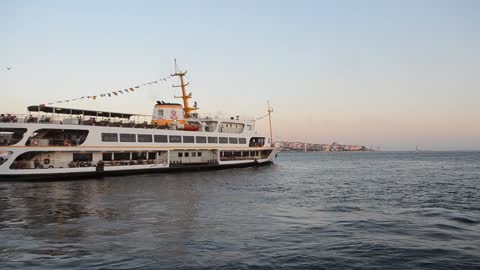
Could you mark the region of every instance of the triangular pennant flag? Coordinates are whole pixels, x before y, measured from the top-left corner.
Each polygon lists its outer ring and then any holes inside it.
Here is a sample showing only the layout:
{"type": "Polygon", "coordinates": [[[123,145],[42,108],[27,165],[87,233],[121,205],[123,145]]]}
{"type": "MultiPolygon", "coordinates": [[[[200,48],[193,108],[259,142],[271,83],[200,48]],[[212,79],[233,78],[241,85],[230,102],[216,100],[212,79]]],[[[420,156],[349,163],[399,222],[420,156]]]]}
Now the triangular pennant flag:
{"type": "Polygon", "coordinates": [[[121,90],[117,91],[122,94],[123,94],[123,91],[121,90]]]}
{"type": "Polygon", "coordinates": [[[111,94],[110,93],[106,94],[109,96],[107,97],[111,97],[111,94]]]}
{"type": "Polygon", "coordinates": [[[133,88],[138,88],[136,89],[140,88],[140,86],[136,86],[133,88]]]}
{"type": "Polygon", "coordinates": [[[136,90],[133,88],[129,88],[130,91],[133,92],[136,90]]]}
{"type": "Polygon", "coordinates": [[[128,93],[128,89],[124,89],[123,91],[128,93]]]}
{"type": "Polygon", "coordinates": [[[116,92],[112,92],[113,94],[117,96],[118,94],[116,92]]]}
{"type": "Polygon", "coordinates": [[[97,96],[93,96],[92,99],[95,100],[96,100],[97,96]]]}

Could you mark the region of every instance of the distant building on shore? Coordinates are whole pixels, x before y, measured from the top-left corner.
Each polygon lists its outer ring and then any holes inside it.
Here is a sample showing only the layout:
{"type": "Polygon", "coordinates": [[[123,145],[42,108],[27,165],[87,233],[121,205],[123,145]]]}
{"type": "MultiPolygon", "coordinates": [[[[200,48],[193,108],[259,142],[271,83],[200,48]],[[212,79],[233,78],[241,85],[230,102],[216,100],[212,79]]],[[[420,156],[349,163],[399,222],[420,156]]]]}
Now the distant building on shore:
{"type": "Polygon", "coordinates": [[[344,145],[337,142],[333,142],[332,144],[315,144],[300,142],[292,142],[280,141],[282,142],[277,142],[277,146],[281,149],[282,152],[336,152],[349,151],[374,151],[362,145],[344,145]]]}

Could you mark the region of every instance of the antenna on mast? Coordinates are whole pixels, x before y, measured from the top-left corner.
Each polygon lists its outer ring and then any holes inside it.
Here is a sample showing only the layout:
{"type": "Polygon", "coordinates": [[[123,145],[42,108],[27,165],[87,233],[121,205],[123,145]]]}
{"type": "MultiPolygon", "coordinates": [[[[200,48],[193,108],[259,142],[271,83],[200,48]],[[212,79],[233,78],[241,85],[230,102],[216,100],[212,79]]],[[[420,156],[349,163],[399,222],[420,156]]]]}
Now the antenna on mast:
{"type": "Polygon", "coordinates": [[[271,145],[274,145],[273,140],[272,122],[272,118],[271,114],[273,111],[273,109],[271,108],[269,100],[267,102],[268,106],[267,113],[268,111],[269,121],[270,138],[271,145]]]}
{"type": "Polygon", "coordinates": [[[174,61],[175,69],[175,73],[179,73],[179,70],[178,65],[175,57],[174,61]]]}

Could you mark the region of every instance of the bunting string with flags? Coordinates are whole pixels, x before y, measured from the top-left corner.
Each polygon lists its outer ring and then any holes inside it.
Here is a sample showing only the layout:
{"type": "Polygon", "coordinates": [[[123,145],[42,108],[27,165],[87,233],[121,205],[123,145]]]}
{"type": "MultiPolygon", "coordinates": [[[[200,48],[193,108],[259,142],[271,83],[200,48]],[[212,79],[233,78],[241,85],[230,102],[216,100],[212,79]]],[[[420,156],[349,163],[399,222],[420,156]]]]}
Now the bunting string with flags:
{"type": "Polygon", "coordinates": [[[168,76],[157,80],[131,87],[120,90],[112,91],[95,95],[88,96],[84,96],[76,98],[69,99],[46,103],[46,104],[51,105],[52,105],[71,102],[84,99],[90,99],[94,101],[100,98],[113,97],[126,94],[133,93],[139,89],[143,87],[158,83],[164,81],[162,82],[167,82],[168,80],[172,78],[172,76],[168,76]]]}

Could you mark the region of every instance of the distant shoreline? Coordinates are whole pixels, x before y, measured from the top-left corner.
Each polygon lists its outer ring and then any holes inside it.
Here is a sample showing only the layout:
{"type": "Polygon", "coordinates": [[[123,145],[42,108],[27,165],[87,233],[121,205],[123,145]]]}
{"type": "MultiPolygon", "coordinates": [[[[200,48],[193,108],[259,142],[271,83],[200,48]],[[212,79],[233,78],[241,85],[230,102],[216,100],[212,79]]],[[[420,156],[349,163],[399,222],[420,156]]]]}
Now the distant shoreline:
{"type": "MultiPolygon", "coordinates": [[[[347,152],[378,152],[374,150],[368,150],[370,149],[364,150],[350,150],[332,151],[324,151],[318,150],[320,151],[309,150],[305,151],[297,150],[287,150],[281,149],[280,152],[285,153],[328,153],[347,152]]],[[[390,152],[397,152],[395,151],[387,151],[390,152]]],[[[404,151],[407,152],[409,151],[404,151]]]]}
{"type": "Polygon", "coordinates": [[[336,142],[329,144],[315,144],[300,142],[288,142],[284,141],[282,142],[277,142],[277,146],[279,147],[281,152],[357,152],[374,151],[372,147],[368,148],[362,145],[348,144],[340,144],[336,142]]]}

